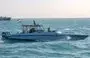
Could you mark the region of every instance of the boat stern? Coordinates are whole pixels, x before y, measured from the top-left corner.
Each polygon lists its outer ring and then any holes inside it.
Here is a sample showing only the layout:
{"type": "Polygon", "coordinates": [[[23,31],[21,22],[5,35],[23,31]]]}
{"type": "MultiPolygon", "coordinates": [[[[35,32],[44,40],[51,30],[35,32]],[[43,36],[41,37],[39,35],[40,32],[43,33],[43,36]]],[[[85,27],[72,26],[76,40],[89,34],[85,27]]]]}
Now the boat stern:
{"type": "Polygon", "coordinates": [[[6,38],[6,37],[10,36],[10,32],[2,32],[2,38],[6,38]]]}

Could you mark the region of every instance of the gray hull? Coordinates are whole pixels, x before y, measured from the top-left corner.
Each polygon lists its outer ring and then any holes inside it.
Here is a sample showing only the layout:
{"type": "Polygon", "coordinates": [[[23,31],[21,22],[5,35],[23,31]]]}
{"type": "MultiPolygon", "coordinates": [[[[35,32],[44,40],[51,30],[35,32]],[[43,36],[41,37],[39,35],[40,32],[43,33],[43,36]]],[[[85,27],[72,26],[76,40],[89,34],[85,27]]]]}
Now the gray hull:
{"type": "Polygon", "coordinates": [[[38,34],[34,33],[36,34],[18,34],[12,35],[6,36],[8,35],[2,36],[3,41],[4,40],[14,40],[18,41],[16,40],[21,41],[39,41],[43,42],[48,41],[52,41],[65,40],[83,40],[89,36],[87,35],[77,35],[63,34],[52,33],[48,33],[44,34],[46,33],[42,34],[38,34]]]}

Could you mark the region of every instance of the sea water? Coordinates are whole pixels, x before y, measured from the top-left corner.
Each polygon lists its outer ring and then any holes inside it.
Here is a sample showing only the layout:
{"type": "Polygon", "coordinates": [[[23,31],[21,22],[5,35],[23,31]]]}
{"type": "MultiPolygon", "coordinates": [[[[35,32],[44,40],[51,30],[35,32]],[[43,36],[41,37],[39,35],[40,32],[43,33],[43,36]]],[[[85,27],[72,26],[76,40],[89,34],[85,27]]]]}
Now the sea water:
{"type": "MultiPolygon", "coordinates": [[[[90,37],[86,38],[85,40],[73,41],[59,41],[43,42],[5,42],[0,39],[0,54],[0,58],[90,58],[90,37]]],[[[23,24],[33,24],[32,21],[33,20],[34,20],[38,23],[36,24],[42,24],[46,27],[44,27],[46,31],[48,27],[51,27],[52,30],[56,30],[55,29],[59,31],[71,31],[82,34],[86,34],[90,35],[90,19],[88,18],[56,18],[58,19],[54,18],[29,18],[31,19],[16,20],[16,19],[9,21],[0,21],[0,37],[1,39],[1,33],[5,31],[10,31],[8,32],[14,33],[21,32],[22,27],[20,26],[23,24]]]]}

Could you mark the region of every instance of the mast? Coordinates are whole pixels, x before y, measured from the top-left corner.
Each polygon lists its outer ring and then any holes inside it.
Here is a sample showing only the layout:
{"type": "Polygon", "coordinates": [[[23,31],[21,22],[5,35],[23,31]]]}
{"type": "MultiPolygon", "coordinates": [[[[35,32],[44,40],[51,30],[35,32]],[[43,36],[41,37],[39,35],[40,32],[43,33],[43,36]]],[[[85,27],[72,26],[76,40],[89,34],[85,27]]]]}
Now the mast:
{"type": "Polygon", "coordinates": [[[36,23],[34,19],[33,22],[34,26],[36,26],[36,23]]]}

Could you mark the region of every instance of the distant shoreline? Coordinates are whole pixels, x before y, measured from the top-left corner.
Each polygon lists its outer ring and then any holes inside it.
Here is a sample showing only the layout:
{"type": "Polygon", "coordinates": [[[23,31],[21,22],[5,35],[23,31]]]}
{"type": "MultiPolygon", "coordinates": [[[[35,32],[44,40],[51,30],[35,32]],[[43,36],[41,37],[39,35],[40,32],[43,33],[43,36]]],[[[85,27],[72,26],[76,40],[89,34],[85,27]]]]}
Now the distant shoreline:
{"type": "Polygon", "coordinates": [[[53,19],[57,20],[61,20],[59,19],[63,20],[61,19],[69,20],[67,19],[72,20],[72,19],[79,20],[77,19],[81,20],[86,19],[90,19],[90,18],[14,18],[12,19],[21,20],[31,20],[35,19],[44,20],[55,20],[53,19]]]}

